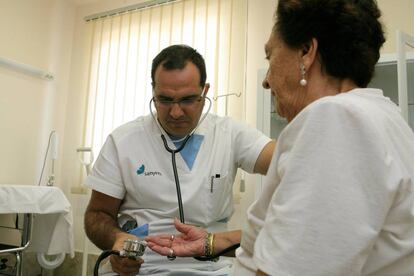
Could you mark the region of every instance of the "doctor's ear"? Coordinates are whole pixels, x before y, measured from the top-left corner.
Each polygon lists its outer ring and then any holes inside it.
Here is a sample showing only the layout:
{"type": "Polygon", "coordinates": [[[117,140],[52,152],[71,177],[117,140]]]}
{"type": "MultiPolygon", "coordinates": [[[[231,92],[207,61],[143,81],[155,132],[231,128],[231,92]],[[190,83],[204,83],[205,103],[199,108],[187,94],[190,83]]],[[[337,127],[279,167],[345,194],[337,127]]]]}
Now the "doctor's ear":
{"type": "Polygon", "coordinates": [[[206,96],[208,91],[210,87],[210,84],[208,83],[206,83],[204,87],[203,93],[202,96],[205,97],[206,96]]]}

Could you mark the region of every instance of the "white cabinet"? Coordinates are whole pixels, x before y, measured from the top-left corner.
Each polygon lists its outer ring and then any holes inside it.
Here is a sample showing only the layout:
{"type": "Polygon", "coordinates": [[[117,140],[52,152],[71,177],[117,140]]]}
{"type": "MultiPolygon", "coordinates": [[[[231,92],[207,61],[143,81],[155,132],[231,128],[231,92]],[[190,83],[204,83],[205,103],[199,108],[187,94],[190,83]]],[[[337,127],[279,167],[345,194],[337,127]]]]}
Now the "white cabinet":
{"type": "MultiPolygon", "coordinates": [[[[368,86],[370,87],[379,88],[383,90],[385,96],[389,97],[392,101],[398,105],[400,101],[399,99],[398,84],[397,64],[396,55],[387,55],[382,57],[377,65],[375,70],[375,74],[372,80],[368,86]]],[[[407,79],[406,83],[407,89],[407,103],[405,103],[407,110],[407,116],[408,122],[412,129],[414,129],[414,59],[414,55],[410,53],[407,58],[406,67],[407,79]]]]}

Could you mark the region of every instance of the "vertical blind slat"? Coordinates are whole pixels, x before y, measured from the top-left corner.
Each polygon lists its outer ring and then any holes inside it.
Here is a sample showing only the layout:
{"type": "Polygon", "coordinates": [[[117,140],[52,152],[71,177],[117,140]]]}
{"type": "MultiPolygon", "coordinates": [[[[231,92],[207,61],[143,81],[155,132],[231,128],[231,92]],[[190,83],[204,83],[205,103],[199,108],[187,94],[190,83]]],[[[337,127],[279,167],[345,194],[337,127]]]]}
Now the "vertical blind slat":
{"type": "Polygon", "coordinates": [[[85,128],[83,139],[83,141],[87,143],[84,145],[91,145],[90,140],[91,135],[89,133],[92,129],[93,128],[88,128],[88,125],[92,125],[93,123],[89,123],[89,121],[93,120],[93,116],[88,116],[88,114],[89,110],[93,110],[95,105],[91,103],[95,101],[94,96],[93,89],[91,89],[92,81],[93,83],[92,75],[94,63],[93,62],[93,56],[95,45],[95,34],[97,22],[93,22],[92,26],[91,35],[89,54],[90,60],[89,59],[88,72],[87,87],[89,90],[91,92],[86,94],[86,99],[84,115],[85,120],[84,123],[84,130],[85,128]]]}
{"type": "Polygon", "coordinates": [[[134,90],[133,110],[134,115],[135,114],[139,113],[136,110],[137,105],[136,103],[139,96],[138,92],[137,91],[139,90],[137,86],[138,84],[138,77],[137,77],[139,70],[138,71],[139,65],[139,61],[138,63],[139,58],[139,54],[140,50],[139,43],[141,34],[142,18],[142,12],[138,12],[139,18],[138,30],[137,37],[137,51],[136,49],[137,54],[137,58],[135,72],[134,87],[133,92],[134,90]]]}
{"type": "MultiPolygon", "coordinates": [[[[150,43],[150,39],[152,27],[152,13],[153,9],[150,9],[149,22],[149,28],[147,37],[146,56],[146,64],[148,64],[150,63],[150,59],[149,55],[151,47],[150,43]]],[[[148,73],[148,69],[146,70],[145,71],[145,80],[147,80],[149,75],[148,73]]],[[[144,82],[145,91],[148,91],[148,82],[144,82]]],[[[143,105],[142,110],[146,110],[145,103],[143,103],[143,105]]]]}
{"type": "MultiPolygon", "coordinates": [[[[83,116],[85,118],[83,126],[84,130],[82,139],[86,146],[87,145],[91,145],[90,141],[90,137],[89,133],[92,128],[88,128],[88,124],[89,126],[88,120],[94,119],[93,118],[94,117],[88,116],[88,112],[90,108],[93,109],[93,104],[92,106],[91,102],[94,101],[92,93],[88,93],[87,95],[86,93],[85,108],[83,116]]],[[[93,57],[95,42],[95,34],[97,22],[93,22],[92,26],[91,27],[91,32],[89,54],[90,59],[88,64],[88,68],[87,72],[88,76],[86,87],[90,88],[92,82],[93,60],[92,56],[93,57]]],[[[82,179],[84,179],[85,175],[85,174],[83,169],[82,166],[79,167],[80,171],[79,176],[78,183],[82,183],[82,179]]]]}
{"type": "Polygon", "coordinates": [[[98,47],[97,62],[96,78],[95,83],[95,88],[92,92],[94,104],[90,111],[92,114],[92,123],[90,141],[94,148],[95,146],[96,137],[95,139],[95,133],[100,131],[96,126],[96,116],[97,116],[96,112],[96,108],[98,101],[99,78],[99,74],[101,66],[102,43],[103,39],[103,33],[104,23],[102,20],[101,25],[100,35],[99,39],[100,39],[98,47]]]}
{"type": "MultiPolygon", "coordinates": [[[[203,56],[206,57],[206,55],[208,47],[207,42],[208,44],[208,21],[209,7],[207,3],[206,2],[205,16],[205,20],[204,25],[205,23],[204,38],[204,51],[203,56]]],[[[208,0],[204,0],[206,1],[208,0]]]]}
{"type": "Polygon", "coordinates": [[[159,37],[158,41],[158,45],[157,49],[160,49],[161,45],[161,41],[162,27],[163,11],[163,6],[161,6],[160,9],[160,19],[158,31],[158,37],[159,37]]]}
{"type": "MultiPolygon", "coordinates": [[[[132,18],[131,20],[132,15],[130,13],[128,16],[128,32],[126,50],[126,56],[127,54],[126,60],[126,64],[125,66],[127,70],[126,71],[124,75],[124,92],[123,90],[124,95],[123,100],[123,105],[121,106],[125,107],[127,104],[128,90],[127,80],[129,64],[129,60],[128,56],[130,48],[131,25],[132,18]]],[[[121,108],[122,116],[122,121],[125,121],[126,114],[127,110],[126,108],[121,108]]]]}
{"type": "Polygon", "coordinates": [[[171,7],[170,18],[170,23],[169,38],[169,44],[173,43],[172,42],[172,39],[173,25],[174,8],[174,6],[176,4],[173,3],[171,7]]]}
{"type": "MultiPolygon", "coordinates": [[[[230,20],[229,18],[228,41],[229,45],[228,47],[229,51],[228,52],[227,71],[227,75],[226,88],[224,93],[231,93],[230,89],[229,91],[230,86],[231,76],[230,74],[231,70],[231,66],[232,50],[231,52],[232,46],[232,30],[233,10],[233,0],[230,0],[230,20]]],[[[225,114],[227,117],[228,113],[228,108],[230,99],[227,97],[225,97],[225,114]]]]}
{"type": "MultiPolygon", "coordinates": [[[[221,9],[220,0],[217,0],[217,16],[216,31],[217,35],[216,40],[215,55],[214,68],[215,66],[214,72],[215,72],[214,76],[214,80],[216,83],[214,91],[214,96],[217,97],[218,93],[218,85],[219,67],[219,58],[220,50],[219,52],[220,46],[220,11],[221,9]]],[[[218,108],[216,103],[214,106],[214,111],[217,113],[218,108]]]]}
{"type": "Polygon", "coordinates": [[[195,33],[196,25],[196,15],[195,17],[196,13],[197,1],[194,0],[193,3],[193,9],[192,26],[192,43],[190,44],[194,45],[195,43],[195,35],[196,31],[195,33]]]}
{"type": "Polygon", "coordinates": [[[181,26],[180,41],[183,41],[184,33],[184,21],[185,9],[185,5],[186,1],[183,1],[182,4],[181,20],[181,26]]]}
{"type": "Polygon", "coordinates": [[[122,20],[123,16],[119,18],[118,31],[118,47],[116,48],[116,52],[115,56],[117,57],[114,63],[115,63],[114,74],[114,81],[112,93],[111,93],[113,97],[112,106],[112,118],[110,126],[111,129],[113,129],[115,124],[116,118],[116,107],[117,99],[116,95],[118,91],[117,90],[119,75],[119,66],[121,55],[120,57],[121,49],[121,32],[122,20]]]}

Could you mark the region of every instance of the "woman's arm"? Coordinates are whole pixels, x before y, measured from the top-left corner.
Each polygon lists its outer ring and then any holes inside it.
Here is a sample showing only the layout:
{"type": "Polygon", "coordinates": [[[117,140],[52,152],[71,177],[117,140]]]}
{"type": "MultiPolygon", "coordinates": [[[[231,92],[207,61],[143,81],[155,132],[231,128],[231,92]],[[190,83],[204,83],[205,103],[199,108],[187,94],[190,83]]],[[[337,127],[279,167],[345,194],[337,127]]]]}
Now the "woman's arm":
{"type": "MultiPolygon", "coordinates": [[[[241,239],[241,230],[233,230],[235,231],[231,231],[216,233],[214,233],[213,246],[213,255],[219,253],[233,245],[240,243],[241,239]]],[[[234,257],[235,257],[235,250],[232,251],[227,253],[223,256],[234,257]]]]}
{"type": "MultiPolygon", "coordinates": [[[[171,255],[171,251],[172,249],[175,256],[188,257],[197,257],[209,255],[206,251],[207,247],[206,246],[208,233],[205,229],[198,227],[181,223],[179,220],[175,219],[174,223],[176,228],[181,234],[176,235],[166,234],[149,236],[145,238],[150,248],[154,251],[165,256],[171,255]]],[[[214,233],[212,243],[213,248],[212,255],[222,252],[225,249],[235,244],[240,243],[241,237],[241,230],[231,231],[218,233],[214,233]]],[[[225,255],[227,256],[234,256],[234,251],[225,255]]]]}

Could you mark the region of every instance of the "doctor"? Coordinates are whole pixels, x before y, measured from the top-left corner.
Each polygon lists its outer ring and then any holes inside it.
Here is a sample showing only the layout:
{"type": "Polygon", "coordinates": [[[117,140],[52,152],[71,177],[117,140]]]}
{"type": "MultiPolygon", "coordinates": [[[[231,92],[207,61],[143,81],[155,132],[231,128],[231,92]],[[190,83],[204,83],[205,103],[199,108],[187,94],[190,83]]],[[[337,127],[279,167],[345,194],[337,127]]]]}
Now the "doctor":
{"type": "MultiPolygon", "coordinates": [[[[161,135],[165,136],[167,144],[172,148],[179,147],[188,135],[192,134],[182,150],[176,156],[176,167],[181,187],[182,200],[186,223],[201,226],[213,232],[226,230],[228,221],[233,213],[232,187],[238,167],[250,173],[266,174],[271,158],[276,143],[258,131],[232,119],[211,114],[202,114],[206,101],[211,104],[207,96],[209,85],[206,81],[206,70],[203,57],[193,48],[183,45],[174,45],[164,49],[153,59],[151,75],[153,90],[153,98],[150,104],[154,105],[156,113],[138,118],[117,128],[108,137],[95,164],[92,174],[87,178],[87,185],[94,190],[85,214],[85,230],[88,237],[95,245],[104,250],[108,249],[121,250],[125,239],[137,238],[121,229],[131,225],[137,235],[143,236],[164,233],[174,233],[173,219],[179,216],[176,188],[171,161],[171,154],[165,149],[161,135]]],[[[101,269],[101,275],[114,275],[114,271],[122,275],[148,274],[152,275],[227,275],[232,261],[223,257],[217,262],[202,262],[189,258],[177,258],[172,262],[148,249],[142,260],[133,260],[112,256],[109,263],[101,269]]]]}

